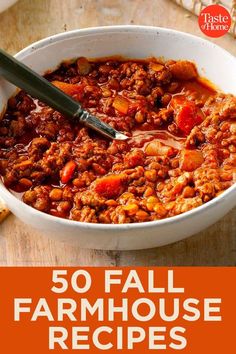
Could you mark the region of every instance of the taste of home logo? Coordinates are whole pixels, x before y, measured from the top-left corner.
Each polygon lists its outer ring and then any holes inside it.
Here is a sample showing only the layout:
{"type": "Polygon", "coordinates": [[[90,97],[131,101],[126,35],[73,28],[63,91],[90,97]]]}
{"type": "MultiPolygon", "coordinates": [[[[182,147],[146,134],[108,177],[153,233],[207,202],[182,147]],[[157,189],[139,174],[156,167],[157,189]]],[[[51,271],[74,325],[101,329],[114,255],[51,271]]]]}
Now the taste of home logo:
{"type": "Polygon", "coordinates": [[[200,14],[198,20],[201,31],[206,35],[210,37],[214,37],[215,38],[220,37],[227,33],[229,31],[231,24],[231,18],[230,14],[226,8],[220,5],[211,5],[203,9],[200,14]]]}

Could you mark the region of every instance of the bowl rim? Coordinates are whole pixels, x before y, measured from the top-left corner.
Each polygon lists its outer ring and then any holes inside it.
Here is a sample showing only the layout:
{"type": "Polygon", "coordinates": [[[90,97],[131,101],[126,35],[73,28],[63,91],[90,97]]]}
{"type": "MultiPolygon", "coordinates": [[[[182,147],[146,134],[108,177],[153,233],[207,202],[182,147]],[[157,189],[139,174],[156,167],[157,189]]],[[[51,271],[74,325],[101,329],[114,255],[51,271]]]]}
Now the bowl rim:
{"type": "Polygon", "coordinates": [[[1,5],[0,9],[0,13],[2,13],[8,9],[15,4],[18,0],[8,0],[4,2],[5,3],[1,5]]]}
{"type": "MultiPolygon", "coordinates": [[[[107,224],[83,222],[61,218],[40,211],[28,205],[19,199],[5,187],[1,181],[0,186],[0,190],[3,197],[14,199],[15,206],[21,208],[21,207],[26,208],[31,215],[43,217],[47,222],[55,222],[61,225],[71,227],[76,227],[84,229],[97,229],[106,231],[125,230],[148,228],[163,226],[169,224],[179,223],[192,216],[197,216],[207,209],[211,209],[217,204],[219,204],[227,198],[229,194],[236,192],[236,182],[220,195],[214,198],[208,202],[202,205],[181,214],[163,219],[145,222],[121,224],[107,224]]],[[[170,34],[190,39],[200,44],[204,44],[210,46],[214,49],[219,49],[222,53],[235,61],[236,66],[236,59],[233,55],[223,48],[203,38],[187,33],[163,27],[136,25],[117,25],[113,26],[90,27],[59,33],[42,39],[36,42],[31,44],[14,55],[19,60],[23,59],[39,49],[49,45],[66,39],[107,32],[109,33],[128,32],[144,32],[153,34],[154,32],[158,35],[165,34],[170,34]]]]}

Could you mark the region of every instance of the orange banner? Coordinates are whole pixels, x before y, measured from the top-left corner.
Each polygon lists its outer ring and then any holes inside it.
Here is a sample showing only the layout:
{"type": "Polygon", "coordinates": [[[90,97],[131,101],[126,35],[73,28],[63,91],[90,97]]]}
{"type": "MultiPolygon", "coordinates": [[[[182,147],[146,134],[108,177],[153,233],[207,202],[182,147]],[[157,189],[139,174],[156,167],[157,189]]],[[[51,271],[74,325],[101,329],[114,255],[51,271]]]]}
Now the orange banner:
{"type": "Polygon", "coordinates": [[[236,268],[109,268],[20,268],[0,268],[1,287],[0,298],[0,345],[1,353],[8,354],[40,354],[68,352],[98,353],[102,352],[113,353],[139,353],[158,352],[171,353],[178,352],[187,353],[228,354],[235,353],[236,345],[235,341],[236,295],[236,268]]]}

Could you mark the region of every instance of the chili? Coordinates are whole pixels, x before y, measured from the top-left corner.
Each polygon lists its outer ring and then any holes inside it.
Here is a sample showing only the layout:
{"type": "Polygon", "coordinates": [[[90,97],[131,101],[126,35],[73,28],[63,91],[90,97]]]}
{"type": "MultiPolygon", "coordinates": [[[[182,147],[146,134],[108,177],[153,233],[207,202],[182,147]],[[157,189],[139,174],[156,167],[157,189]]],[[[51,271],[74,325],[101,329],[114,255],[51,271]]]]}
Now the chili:
{"type": "Polygon", "coordinates": [[[7,188],[29,205],[41,211],[56,216],[73,220],[96,223],[128,223],[150,221],[177,215],[202,205],[220,194],[234,183],[236,178],[236,98],[218,91],[199,78],[196,67],[193,63],[185,60],[164,62],[153,58],[145,60],[129,60],[113,58],[94,60],[79,57],[76,61],[63,62],[58,69],[45,75],[48,80],[78,101],[88,110],[99,118],[130,137],[129,141],[111,141],[86,128],[81,126],[21,91],[9,100],[7,109],[0,123],[0,173],[7,188]]]}

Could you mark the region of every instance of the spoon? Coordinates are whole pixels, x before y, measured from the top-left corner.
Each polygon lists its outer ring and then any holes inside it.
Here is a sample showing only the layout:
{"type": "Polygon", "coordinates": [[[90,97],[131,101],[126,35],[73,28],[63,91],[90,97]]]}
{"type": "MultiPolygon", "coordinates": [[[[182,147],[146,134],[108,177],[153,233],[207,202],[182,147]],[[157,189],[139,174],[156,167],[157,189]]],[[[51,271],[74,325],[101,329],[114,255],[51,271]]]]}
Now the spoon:
{"type": "Polygon", "coordinates": [[[125,140],[129,138],[127,136],[114,129],[109,125],[103,122],[93,115],[91,115],[88,111],[84,110],[80,104],[72,98],[53,85],[47,80],[19,61],[7,53],[0,49],[0,75],[13,84],[22,89],[33,97],[38,99],[64,115],[71,118],[100,133],[107,137],[117,140],[125,140]]]}

